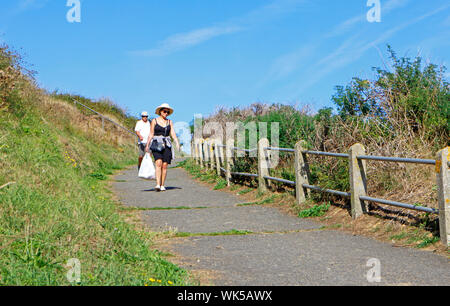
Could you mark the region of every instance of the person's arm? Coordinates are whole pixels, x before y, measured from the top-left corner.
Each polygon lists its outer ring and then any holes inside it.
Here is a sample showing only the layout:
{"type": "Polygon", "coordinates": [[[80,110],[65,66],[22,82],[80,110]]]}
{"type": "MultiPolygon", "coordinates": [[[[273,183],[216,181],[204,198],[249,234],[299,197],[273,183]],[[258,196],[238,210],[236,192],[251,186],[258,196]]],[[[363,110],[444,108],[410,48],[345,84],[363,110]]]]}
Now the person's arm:
{"type": "Polygon", "coordinates": [[[142,143],[143,139],[143,138],[139,131],[136,131],[136,133],[142,143]]]}
{"type": "Polygon", "coordinates": [[[152,140],[154,136],[154,131],[156,124],[156,119],[155,119],[151,121],[151,126],[150,126],[151,128],[149,136],[147,142],[146,147],[146,151],[148,152],[149,150],[148,149],[151,144],[152,140]]]}
{"type": "Polygon", "coordinates": [[[177,150],[180,151],[180,144],[174,128],[173,126],[173,122],[171,120],[170,123],[171,129],[170,134],[172,138],[173,139],[177,146],[177,150]]]}
{"type": "Polygon", "coordinates": [[[141,142],[142,142],[143,138],[141,134],[140,133],[141,129],[141,125],[139,121],[136,125],[135,130],[135,131],[141,142]]]}

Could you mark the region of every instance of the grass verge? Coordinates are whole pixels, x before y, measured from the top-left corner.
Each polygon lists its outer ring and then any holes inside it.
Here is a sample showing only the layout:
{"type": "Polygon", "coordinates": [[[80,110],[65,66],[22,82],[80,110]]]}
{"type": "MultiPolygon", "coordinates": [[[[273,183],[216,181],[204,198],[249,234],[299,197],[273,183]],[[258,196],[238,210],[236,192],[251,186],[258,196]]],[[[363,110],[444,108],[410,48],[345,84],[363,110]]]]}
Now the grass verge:
{"type": "MultiPolygon", "coordinates": [[[[163,259],[157,251],[152,249],[151,235],[126,222],[108,188],[108,178],[116,171],[136,162],[133,141],[121,144],[110,140],[118,135],[112,134],[99,137],[85,133],[81,127],[59,119],[57,114],[42,111],[39,105],[34,105],[29,100],[26,109],[20,109],[20,115],[13,112],[0,112],[0,140],[0,186],[9,181],[17,182],[0,190],[0,280],[0,285],[19,286],[64,286],[71,285],[92,286],[96,285],[107,286],[184,285],[189,283],[188,273],[163,259]],[[70,283],[66,276],[70,268],[68,261],[73,258],[79,259],[82,277],[78,283],[70,283]]],[[[84,120],[82,114],[71,112],[70,116],[78,116],[84,120]]],[[[55,102],[60,109],[64,102],[55,102]]]]}

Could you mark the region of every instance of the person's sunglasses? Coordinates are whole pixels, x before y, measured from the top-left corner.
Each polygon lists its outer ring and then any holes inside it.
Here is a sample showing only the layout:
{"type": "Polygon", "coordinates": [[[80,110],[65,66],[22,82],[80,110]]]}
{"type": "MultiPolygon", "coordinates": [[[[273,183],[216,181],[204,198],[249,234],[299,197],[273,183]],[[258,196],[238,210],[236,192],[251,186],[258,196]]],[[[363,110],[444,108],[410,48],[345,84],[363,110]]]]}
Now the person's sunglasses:
{"type": "Polygon", "coordinates": [[[168,110],[163,110],[160,112],[169,114],[171,112],[168,110]]]}
{"type": "Polygon", "coordinates": [[[142,118],[148,118],[148,116],[142,116],[142,118]]]}

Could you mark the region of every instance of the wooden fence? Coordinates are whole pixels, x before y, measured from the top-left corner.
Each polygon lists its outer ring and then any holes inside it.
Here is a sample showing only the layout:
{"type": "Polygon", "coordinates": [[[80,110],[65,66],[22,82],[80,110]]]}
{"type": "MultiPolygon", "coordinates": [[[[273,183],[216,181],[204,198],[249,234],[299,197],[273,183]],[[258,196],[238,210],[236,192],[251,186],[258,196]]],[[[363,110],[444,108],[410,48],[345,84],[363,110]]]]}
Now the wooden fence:
{"type": "Polygon", "coordinates": [[[449,170],[450,162],[449,147],[438,152],[435,160],[376,156],[367,155],[364,146],[360,144],[355,144],[350,148],[348,153],[337,153],[313,151],[307,150],[305,141],[299,141],[294,149],[270,147],[269,141],[265,138],[258,141],[258,148],[250,150],[224,145],[219,141],[215,140],[196,139],[192,141],[191,146],[192,157],[201,167],[215,170],[219,176],[224,175],[229,187],[233,176],[239,176],[252,177],[258,180],[258,189],[263,192],[267,191],[271,181],[275,181],[294,186],[296,190],[296,199],[298,204],[303,203],[311,191],[327,193],[349,198],[351,202],[351,213],[354,220],[367,212],[367,202],[372,202],[425,212],[438,215],[439,219],[441,241],[445,246],[450,246],[450,177],[449,170]],[[436,175],[439,209],[420,206],[371,197],[367,195],[366,160],[430,165],[435,167],[436,175]],[[346,192],[320,188],[321,187],[310,185],[310,173],[307,155],[329,156],[348,160],[349,166],[350,192],[346,192]],[[271,160],[271,154],[275,151],[291,153],[295,155],[294,163],[296,181],[291,181],[270,176],[271,160]],[[257,152],[258,166],[258,173],[240,173],[231,171],[236,151],[243,151],[247,153],[257,152]]]}

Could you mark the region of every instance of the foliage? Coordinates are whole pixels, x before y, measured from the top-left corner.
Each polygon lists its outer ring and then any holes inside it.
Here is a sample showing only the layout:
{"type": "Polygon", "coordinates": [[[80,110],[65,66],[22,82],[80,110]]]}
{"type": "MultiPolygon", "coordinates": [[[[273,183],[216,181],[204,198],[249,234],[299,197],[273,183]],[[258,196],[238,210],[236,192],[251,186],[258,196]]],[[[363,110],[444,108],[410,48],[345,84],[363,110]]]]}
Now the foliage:
{"type": "MultiPolygon", "coordinates": [[[[399,57],[389,45],[386,50],[390,60],[384,65],[389,68],[373,68],[374,79],[355,77],[346,85],[336,87],[336,91],[331,99],[335,106],[336,111],[331,108],[323,108],[312,114],[307,107],[300,109],[292,105],[255,103],[247,107],[220,108],[204,122],[218,122],[225,132],[227,122],[241,123],[245,128],[265,121],[268,126],[267,133],[258,130],[258,138],[267,137],[271,145],[286,148],[293,148],[298,141],[305,140],[307,149],[339,153],[347,153],[350,147],[356,143],[362,144],[369,155],[434,159],[437,151],[450,144],[450,86],[444,76],[447,68],[427,63],[419,56],[415,58],[399,57]],[[279,142],[274,144],[272,137],[272,129],[279,124],[279,142]]],[[[376,162],[367,162],[368,194],[402,202],[421,202],[436,206],[436,193],[432,188],[435,183],[432,170],[418,165],[405,166],[401,164],[376,162]]],[[[348,160],[308,155],[311,176],[310,183],[324,188],[342,191],[349,191],[348,160]]],[[[280,154],[280,160],[276,169],[270,169],[271,175],[293,181],[295,180],[292,154],[280,154]]],[[[232,172],[257,173],[257,159],[246,156],[235,158],[232,172]]],[[[327,200],[329,195],[314,192],[314,199],[321,201],[327,200]]],[[[237,176],[236,183],[255,180],[237,176]]],[[[254,149],[247,136],[244,148],[254,149]]],[[[274,182],[275,187],[282,185],[274,182]]]]}
{"type": "Polygon", "coordinates": [[[368,116],[366,115],[378,116],[382,113],[381,109],[372,93],[370,81],[354,77],[348,86],[336,86],[336,94],[332,97],[332,101],[337,105],[340,115],[345,118],[348,116],[350,117],[357,116],[368,116]]]}
{"type": "Polygon", "coordinates": [[[328,203],[329,204],[316,205],[311,208],[303,210],[300,213],[299,211],[298,217],[303,218],[321,217],[322,216],[328,211],[331,205],[328,203]]]}
{"type": "Polygon", "coordinates": [[[336,93],[331,100],[337,105],[340,116],[345,119],[356,116],[363,117],[369,117],[373,120],[377,119],[394,129],[406,129],[419,136],[423,136],[431,140],[437,138],[444,139],[450,135],[450,85],[444,78],[446,68],[431,64],[423,65],[423,59],[419,56],[412,60],[407,57],[398,57],[392,48],[388,46],[391,69],[373,68],[376,73],[376,78],[372,81],[355,78],[346,87],[336,86],[336,93]]]}

